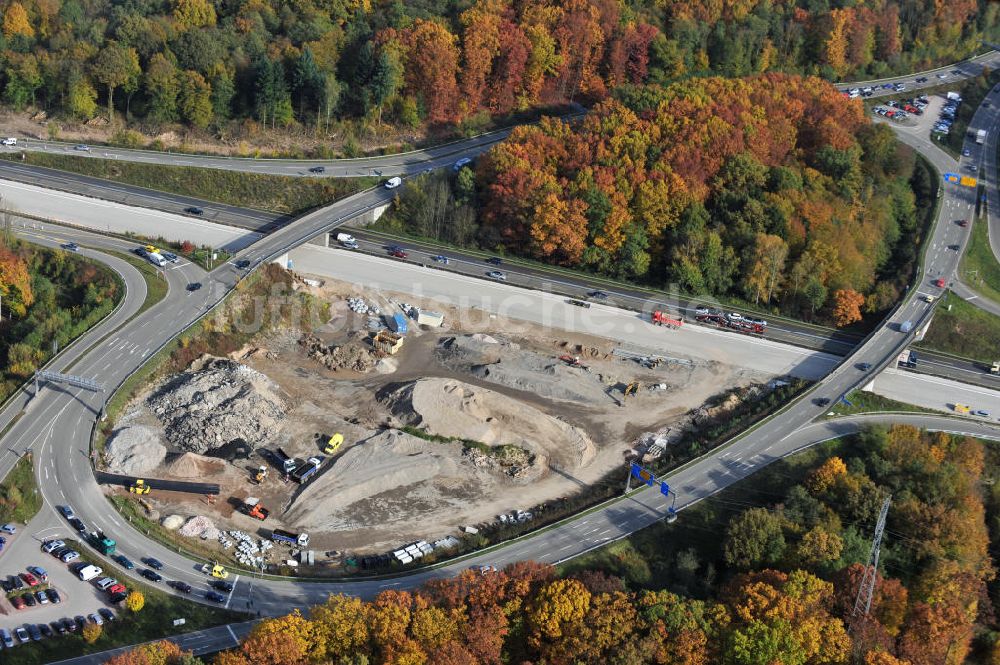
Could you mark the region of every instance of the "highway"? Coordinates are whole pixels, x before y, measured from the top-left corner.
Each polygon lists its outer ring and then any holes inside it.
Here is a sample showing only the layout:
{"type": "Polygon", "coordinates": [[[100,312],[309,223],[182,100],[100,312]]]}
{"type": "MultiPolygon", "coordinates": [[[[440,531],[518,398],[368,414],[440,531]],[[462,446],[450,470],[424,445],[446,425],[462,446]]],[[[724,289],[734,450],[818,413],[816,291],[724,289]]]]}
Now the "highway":
{"type": "MultiPolygon", "coordinates": [[[[790,404],[755,429],[733,440],[729,445],[669,475],[669,480],[680,496],[679,508],[695,503],[781,457],[816,442],[855,431],[859,425],[870,422],[904,422],[931,429],[962,432],[988,438],[1000,438],[1000,429],[992,423],[923,415],[876,416],[816,421],[827,409],[816,400],[834,399],[871,380],[910,343],[913,333],[899,329],[904,321],[912,322],[915,329],[927,321],[933,306],[911,296],[886,323],[850,354],[829,372],[809,395],[790,404]],[[869,372],[857,369],[863,361],[873,365],[869,372]]],[[[29,447],[35,453],[45,505],[43,512],[48,520],[55,504],[70,503],[88,526],[104,528],[117,538],[120,550],[133,559],[150,554],[164,562],[166,579],[185,580],[204,591],[206,578],[195,569],[198,564],[165,548],[126,525],[102,495],[91,473],[87,452],[92,424],[108,393],[93,394],[77,389],[46,388],[3,437],[4,454],[0,467],[29,447]]],[[[368,598],[385,588],[412,588],[431,578],[452,575],[465,567],[484,564],[501,565],[524,558],[557,563],[621,537],[663,518],[667,499],[647,487],[584,516],[449,565],[403,577],[381,580],[354,580],[338,584],[236,578],[236,587],[226,600],[227,606],[270,615],[322,601],[329,592],[346,592],[368,598]]],[[[231,289],[243,273],[228,263],[207,275],[193,264],[182,264],[164,272],[171,288],[166,299],[105,336],[93,349],[83,343],[66,353],[62,361],[73,363],[72,372],[97,379],[111,388],[132,372],[146,358],[231,289]],[[203,281],[207,287],[192,294],[183,288],[190,281],[203,281]]],[[[251,268],[285,253],[320,232],[388,201],[391,193],[377,187],[300,218],[246,247],[238,257],[251,260],[251,268]]],[[[969,213],[975,191],[949,186],[944,190],[941,213],[926,245],[926,269],[911,292],[940,296],[943,289],[934,285],[931,279],[953,279],[960,253],[941,249],[964,240],[964,232],[952,220],[969,213]]],[[[42,228],[20,230],[31,240],[49,244],[73,238],[103,248],[128,249],[132,243],[110,239],[98,239],[82,231],[42,228]]],[[[117,317],[141,301],[137,284],[117,317]]],[[[0,426],[13,421],[16,404],[0,412],[0,426]]],[[[134,575],[118,569],[118,577],[134,575]]],[[[32,543],[22,536],[17,545],[32,543]]],[[[49,527],[44,535],[57,535],[49,527]]]]}

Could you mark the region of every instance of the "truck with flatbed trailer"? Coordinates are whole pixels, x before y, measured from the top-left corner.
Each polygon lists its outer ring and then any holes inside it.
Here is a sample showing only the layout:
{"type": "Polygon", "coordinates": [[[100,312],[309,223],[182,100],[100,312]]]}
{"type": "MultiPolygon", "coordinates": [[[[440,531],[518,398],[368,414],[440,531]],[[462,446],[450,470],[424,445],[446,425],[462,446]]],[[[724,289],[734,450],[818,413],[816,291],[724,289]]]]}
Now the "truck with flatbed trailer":
{"type": "Polygon", "coordinates": [[[309,540],[309,535],[305,533],[294,533],[280,529],[272,530],[271,541],[302,547],[308,546],[309,540]]]}
{"type": "Polygon", "coordinates": [[[666,326],[670,329],[677,329],[681,327],[683,323],[682,319],[672,317],[668,312],[657,310],[652,313],[651,320],[654,325],[666,326]]]}

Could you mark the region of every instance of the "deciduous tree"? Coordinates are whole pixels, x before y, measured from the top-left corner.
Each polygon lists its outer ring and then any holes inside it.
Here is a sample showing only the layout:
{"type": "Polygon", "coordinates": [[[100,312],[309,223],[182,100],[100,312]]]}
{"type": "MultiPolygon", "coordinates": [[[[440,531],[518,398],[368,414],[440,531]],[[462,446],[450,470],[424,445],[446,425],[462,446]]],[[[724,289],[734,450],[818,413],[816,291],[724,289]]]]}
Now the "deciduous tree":
{"type": "Polygon", "coordinates": [[[852,289],[838,289],[834,294],[834,309],[833,314],[835,322],[838,327],[843,327],[862,319],[860,308],[864,305],[865,300],[864,296],[852,289]]]}

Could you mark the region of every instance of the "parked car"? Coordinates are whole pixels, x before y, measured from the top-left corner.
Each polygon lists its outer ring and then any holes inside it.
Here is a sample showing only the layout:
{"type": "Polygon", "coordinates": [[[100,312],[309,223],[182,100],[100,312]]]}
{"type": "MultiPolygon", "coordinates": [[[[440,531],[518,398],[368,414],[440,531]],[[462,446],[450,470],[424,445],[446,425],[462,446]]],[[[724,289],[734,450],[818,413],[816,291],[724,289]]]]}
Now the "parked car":
{"type": "Polygon", "coordinates": [[[48,582],[48,575],[46,571],[42,568],[37,566],[28,566],[27,568],[28,572],[35,576],[38,579],[43,582],[48,582]]]}
{"type": "Polygon", "coordinates": [[[27,592],[20,595],[20,597],[28,607],[33,607],[38,603],[31,592],[27,592]]]}
{"type": "Polygon", "coordinates": [[[119,593],[127,593],[127,588],[123,584],[119,583],[110,587],[107,591],[109,596],[113,596],[119,593]]]}
{"type": "Polygon", "coordinates": [[[78,559],[80,556],[78,552],[74,550],[69,550],[60,556],[60,559],[65,563],[69,563],[78,559]]]}
{"type": "Polygon", "coordinates": [[[113,612],[107,608],[103,607],[98,609],[99,615],[107,622],[112,622],[115,620],[115,616],[113,612]]]}
{"type": "Polygon", "coordinates": [[[116,604],[121,602],[126,599],[128,594],[124,592],[117,592],[113,594],[109,597],[109,602],[116,604]]]}
{"type": "Polygon", "coordinates": [[[37,625],[37,627],[43,637],[48,638],[53,636],[53,632],[49,625],[45,623],[41,623],[37,625]]]}
{"type": "Polygon", "coordinates": [[[87,622],[85,617],[81,615],[77,615],[73,618],[78,628],[81,629],[85,626],[87,622]]]}
{"type": "Polygon", "coordinates": [[[68,632],[72,633],[76,631],[79,627],[76,622],[68,618],[61,618],[61,622],[68,632]]]}
{"type": "Polygon", "coordinates": [[[30,641],[30,637],[27,631],[24,627],[19,627],[15,629],[15,634],[21,644],[26,643],[30,641]]]}
{"type": "Polygon", "coordinates": [[[2,589],[4,593],[9,593],[14,590],[14,586],[9,578],[0,581],[0,589],[2,589]]]}
{"type": "Polygon", "coordinates": [[[134,563],[122,554],[117,554],[112,559],[118,563],[127,570],[131,570],[134,569],[135,565],[134,563]]]}
{"type": "Polygon", "coordinates": [[[16,591],[25,588],[25,584],[20,578],[20,577],[15,575],[11,575],[8,579],[11,583],[16,591]]]}
{"type": "Polygon", "coordinates": [[[40,605],[49,604],[50,602],[47,593],[43,590],[39,590],[34,593],[36,600],[40,605]]]}
{"type": "Polygon", "coordinates": [[[25,600],[20,596],[15,596],[10,598],[10,602],[15,609],[20,610],[25,608],[26,604],[25,600]]]}
{"type": "Polygon", "coordinates": [[[13,535],[17,532],[16,526],[10,523],[0,526],[0,532],[2,532],[13,535]]]}
{"type": "Polygon", "coordinates": [[[41,547],[42,551],[47,553],[51,553],[56,549],[66,546],[63,540],[59,540],[44,541],[41,547]]]}
{"type": "Polygon", "coordinates": [[[164,566],[160,561],[154,558],[150,557],[145,557],[140,560],[149,567],[155,570],[162,570],[164,566]]]}
{"type": "Polygon", "coordinates": [[[51,621],[50,625],[55,632],[61,635],[67,633],[67,627],[61,620],[51,621]]]}
{"type": "Polygon", "coordinates": [[[15,646],[14,641],[10,632],[5,628],[0,628],[0,641],[2,641],[5,648],[12,648],[15,646]]]}
{"type": "Polygon", "coordinates": [[[23,581],[29,586],[35,586],[40,582],[37,578],[29,572],[25,572],[20,574],[23,581]]]}
{"type": "Polygon", "coordinates": [[[53,604],[57,604],[61,603],[61,597],[57,590],[53,588],[46,589],[46,592],[50,600],[53,604]]]}
{"type": "Polygon", "coordinates": [[[93,623],[99,626],[104,625],[104,620],[99,614],[95,613],[88,614],[88,619],[93,623]]]}
{"type": "Polygon", "coordinates": [[[590,308],[591,304],[587,302],[576,299],[568,299],[566,303],[583,308],[590,308]]]}

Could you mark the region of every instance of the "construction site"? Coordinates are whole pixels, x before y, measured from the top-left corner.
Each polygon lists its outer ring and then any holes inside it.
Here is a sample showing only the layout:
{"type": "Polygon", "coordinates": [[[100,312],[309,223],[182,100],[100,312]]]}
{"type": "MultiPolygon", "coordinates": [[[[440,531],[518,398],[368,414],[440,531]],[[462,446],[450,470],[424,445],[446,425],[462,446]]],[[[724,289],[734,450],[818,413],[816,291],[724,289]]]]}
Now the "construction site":
{"type": "Polygon", "coordinates": [[[443,305],[341,283],[304,280],[299,286],[330,305],[330,321],[309,333],[286,327],[266,335],[227,357],[202,356],[185,371],[151,385],[131,402],[109,436],[102,460],[107,471],[132,477],[218,484],[217,497],[145,488],[141,500],[151,516],[183,540],[217,548],[223,561],[234,536],[272,540],[318,552],[316,563],[335,564],[390,552],[403,563],[483,529],[507,522],[531,522],[536,506],[580,491],[610,474],[626,476],[627,460],[656,458],[699,419],[724,417],[727,411],[766,392],[770,377],[723,363],[668,356],[670,328],[664,327],[662,349],[627,348],[610,340],[518,322],[514,325],[443,305]],[[730,397],[709,409],[703,405],[727,391],[730,397]]]}

